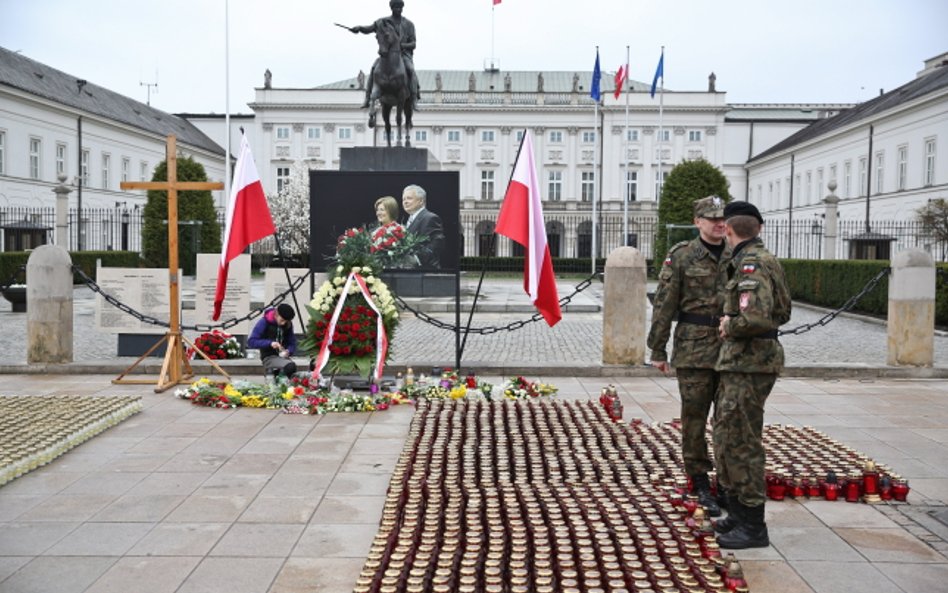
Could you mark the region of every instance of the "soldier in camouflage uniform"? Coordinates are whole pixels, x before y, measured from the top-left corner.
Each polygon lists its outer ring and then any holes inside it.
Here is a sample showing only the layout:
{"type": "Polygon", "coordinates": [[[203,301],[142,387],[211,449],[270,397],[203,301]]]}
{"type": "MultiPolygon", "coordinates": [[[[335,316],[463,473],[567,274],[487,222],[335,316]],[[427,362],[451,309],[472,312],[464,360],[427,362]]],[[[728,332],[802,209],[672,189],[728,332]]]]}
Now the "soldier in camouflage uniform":
{"type": "Polygon", "coordinates": [[[784,365],[784,351],[777,338],[777,328],[790,319],[791,301],[783,270],[777,259],[764,246],[759,236],[762,218],[756,207],[746,202],[732,202],[725,207],[727,241],[732,250],[729,259],[723,267],[724,305],[719,330],[723,341],[715,369],[720,372],[720,389],[714,417],[713,440],[719,480],[729,491],[728,518],[716,522],[715,528],[720,534],[717,539],[721,548],[736,549],[769,546],[769,539],[764,519],[765,489],[765,452],[762,440],[764,405],[784,365]]]}
{"type": "Polygon", "coordinates": [[[718,387],[719,375],[714,369],[721,341],[717,329],[722,308],[719,287],[719,266],[725,246],[724,237],[724,201],[715,195],[694,202],[694,224],[698,227],[699,236],[692,240],[679,243],[670,249],[662,267],[653,303],[652,323],[647,340],[652,365],[667,373],[671,370],[665,350],[673,321],[677,321],[671,365],[676,368],[681,401],[682,455],[686,472],[691,479],[692,489],[701,504],[711,516],[720,516],[720,508],[711,492],[708,472],[714,468],[709,456],[706,441],[707,420],[718,387]]]}

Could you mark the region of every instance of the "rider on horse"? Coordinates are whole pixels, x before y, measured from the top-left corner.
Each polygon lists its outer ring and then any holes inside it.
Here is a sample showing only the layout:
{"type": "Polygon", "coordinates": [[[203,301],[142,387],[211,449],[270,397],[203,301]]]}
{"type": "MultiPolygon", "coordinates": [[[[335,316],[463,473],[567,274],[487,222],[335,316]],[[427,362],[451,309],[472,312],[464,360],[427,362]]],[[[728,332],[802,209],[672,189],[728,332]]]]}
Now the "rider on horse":
{"type": "MultiPolygon", "coordinates": [[[[415,29],[413,23],[402,15],[404,0],[391,0],[389,4],[392,10],[392,15],[378,19],[370,26],[357,26],[349,28],[350,32],[367,34],[376,32],[386,26],[392,26],[400,35],[400,43],[403,62],[408,75],[413,106],[415,109],[420,98],[420,89],[413,64],[413,54],[416,44],[415,29]]],[[[373,75],[379,63],[378,57],[374,63],[367,79],[365,98],[362,108],[368,108],[373,88],[373,75]]]]}

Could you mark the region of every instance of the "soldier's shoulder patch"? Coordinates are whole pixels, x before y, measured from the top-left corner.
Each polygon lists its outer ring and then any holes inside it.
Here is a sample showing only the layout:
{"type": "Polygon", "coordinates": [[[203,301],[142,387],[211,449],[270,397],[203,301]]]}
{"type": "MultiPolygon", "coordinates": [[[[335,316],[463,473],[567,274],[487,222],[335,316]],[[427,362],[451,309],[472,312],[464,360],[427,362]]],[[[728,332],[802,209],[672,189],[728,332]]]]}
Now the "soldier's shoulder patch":
{"type": "Polygon", "coordinates": [[[741,272],[744,274],[750,274],[754,273],[757,269],[758,265],[756,262],[750,262],[744,261],[741,266],[741,272]]]}
{"type": "Polygon", "coordinates": [[[675,252],[688,245],[690,243],[687,241],[683,241],[678,243],[671,247],[668,251],[665,259],[663,263],[664,266],[670,266],[673,262],[673,255],[675,252]]]}
{"type": "Polygon", "coordinates": [[[759,285],[759,281],[754,279],[746,278],[738,282],[737,289],[740,291],[755,290],[759,285]]]}

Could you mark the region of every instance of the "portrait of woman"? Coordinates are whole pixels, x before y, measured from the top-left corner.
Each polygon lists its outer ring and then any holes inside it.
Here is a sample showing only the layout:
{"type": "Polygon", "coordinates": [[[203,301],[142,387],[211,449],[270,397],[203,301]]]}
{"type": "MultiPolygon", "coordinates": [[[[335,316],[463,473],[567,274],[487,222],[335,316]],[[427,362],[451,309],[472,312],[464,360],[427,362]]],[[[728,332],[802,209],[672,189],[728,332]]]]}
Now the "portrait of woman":
{"type": "Polygon", "coordinates": [[[398,220],[399,212],[399,205],[397,200],[391,196],[383,196],[375,201],[374,205],[376,217],[378,222],[378,228],[384,225],[398,220]]]}

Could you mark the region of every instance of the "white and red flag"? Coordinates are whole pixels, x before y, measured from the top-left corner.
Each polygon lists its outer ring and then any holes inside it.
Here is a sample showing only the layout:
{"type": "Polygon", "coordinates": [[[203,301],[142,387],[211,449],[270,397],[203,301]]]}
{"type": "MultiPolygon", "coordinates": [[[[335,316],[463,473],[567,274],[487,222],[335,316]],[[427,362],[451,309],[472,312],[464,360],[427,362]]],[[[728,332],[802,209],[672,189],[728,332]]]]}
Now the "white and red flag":
{"type": "Polygon", "coordinates": [[[493,0],[493,5],[497,5],[501,3],[501,0],[493,0]]]}
{"type": "Polygon", "coordinates": [[[497,221],[496,232],[507,237],[526,248],[524,288],[534,305],[552,328],[562,317],[542,211],[540,185],[537,174],[532,138],[529,131],[525,130],[515,167],[497,221]]]}
{"type": "Polygon", "coordinates": [[[266,198],[247,139],[242,135],[239,153],[234,172],[231,193],[226,209],[225,229],[214,302],[213,320],[219,320],[222,304],[225,296],[229,262],[242,253],[251,243],[276,233],[275,228],[271,217],[266,198]]]}
{"type": "Polygon", "coordinates": [[[626,80],[628,76],[628,64],[620,66],[618,70],[615,75],[615,86],[614,97],[618,100],[625,84],[626,80]]]}

